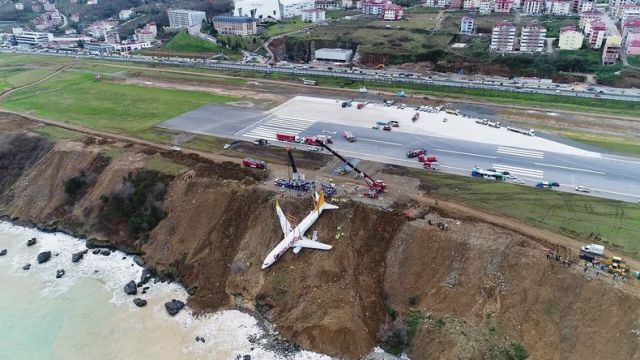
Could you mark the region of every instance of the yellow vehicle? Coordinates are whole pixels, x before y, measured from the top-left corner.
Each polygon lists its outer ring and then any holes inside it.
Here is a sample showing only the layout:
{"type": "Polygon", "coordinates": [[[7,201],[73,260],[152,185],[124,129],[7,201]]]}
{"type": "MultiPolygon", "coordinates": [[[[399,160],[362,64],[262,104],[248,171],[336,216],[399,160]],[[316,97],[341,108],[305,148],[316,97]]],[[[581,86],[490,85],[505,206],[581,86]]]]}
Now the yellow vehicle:
{"type": "Polygon", "coordinates": [[[608,265],[608,272],[620,275],[625,275],[629,270],[629,266],[622,258],[618,257],[614,257],[610,258],[602,258],[601,261],[604,264],[608,265]]]}

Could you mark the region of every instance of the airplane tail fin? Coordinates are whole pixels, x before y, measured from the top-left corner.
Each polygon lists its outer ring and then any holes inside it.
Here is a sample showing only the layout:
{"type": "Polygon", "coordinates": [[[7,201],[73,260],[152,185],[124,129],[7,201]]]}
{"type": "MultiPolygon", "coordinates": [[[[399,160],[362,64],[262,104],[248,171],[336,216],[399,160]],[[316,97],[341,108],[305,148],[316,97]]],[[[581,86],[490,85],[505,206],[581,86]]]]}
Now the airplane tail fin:
{"type": "Polygon", "coordinates": [[[325,203],[324,192],[320,192],[318,195],[316,192],[316,199],[315,210],[319,210],[321,212],[324,210],[338,209],[338,206],[333,205],[326,202],[325,203]]]}

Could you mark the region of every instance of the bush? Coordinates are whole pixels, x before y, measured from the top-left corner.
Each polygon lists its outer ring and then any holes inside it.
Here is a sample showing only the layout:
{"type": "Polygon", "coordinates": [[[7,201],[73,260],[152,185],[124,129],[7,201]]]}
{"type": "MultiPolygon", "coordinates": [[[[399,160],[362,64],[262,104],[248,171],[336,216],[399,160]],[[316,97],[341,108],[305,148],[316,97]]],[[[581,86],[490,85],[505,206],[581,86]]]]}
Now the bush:
{"type": "Polygon", "coordinates": [[[528,353],[522,344],[521,344],[517,342],[513,342],[509,345],[508,358],[511,360],[524,360],[528,358],[528,353]]]}
{"type": "Polygon", "coordinates": [[[64,185],[65,189],[65,193],[71,198],[75,197],[87,184],[84,173],[79,176],[73,177],[67,180],[64,185]]]}

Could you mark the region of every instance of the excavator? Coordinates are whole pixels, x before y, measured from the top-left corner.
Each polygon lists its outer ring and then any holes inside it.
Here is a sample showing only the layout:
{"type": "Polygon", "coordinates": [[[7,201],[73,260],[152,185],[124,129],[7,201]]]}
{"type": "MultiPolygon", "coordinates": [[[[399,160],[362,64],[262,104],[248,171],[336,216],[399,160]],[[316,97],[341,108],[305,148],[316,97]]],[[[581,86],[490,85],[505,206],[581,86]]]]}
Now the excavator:
{"type": "Polygon", "coordinates": [[[387,185],[384,181],[379,179],[375,180],[355,166],[341,155],[329,147],[328,145],[318,141],[317,140],[316,144],[328,150],[328,151],[354,170],[357,174],[363,178],[367,184],[369,190],[365,193],[363,195],[373,199],[378,198],[379,194],[387,191],[387,185]]]}

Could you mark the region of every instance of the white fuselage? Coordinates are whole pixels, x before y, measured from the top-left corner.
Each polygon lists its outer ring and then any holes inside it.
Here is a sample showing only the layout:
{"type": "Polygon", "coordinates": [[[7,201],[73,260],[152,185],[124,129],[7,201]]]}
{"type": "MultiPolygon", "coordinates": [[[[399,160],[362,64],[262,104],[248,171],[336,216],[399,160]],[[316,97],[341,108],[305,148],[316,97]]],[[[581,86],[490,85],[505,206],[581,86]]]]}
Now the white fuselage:
{"type": "Polygon", "coordinates": [[[288,249],[296,247],[296,243],[315,222],[319,217],[323,209],[320,209],[311,211],[295,228],[293,228],[289,233],[285,235],[284,239],[268,254],[263,263],[262,268],[263,270],[277,261],[288,249]]]}

